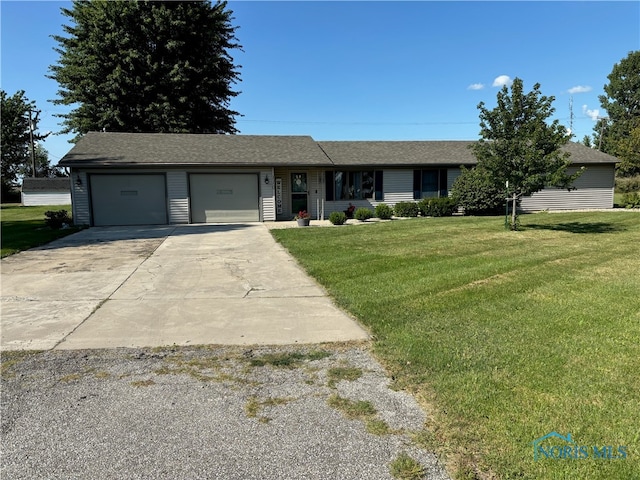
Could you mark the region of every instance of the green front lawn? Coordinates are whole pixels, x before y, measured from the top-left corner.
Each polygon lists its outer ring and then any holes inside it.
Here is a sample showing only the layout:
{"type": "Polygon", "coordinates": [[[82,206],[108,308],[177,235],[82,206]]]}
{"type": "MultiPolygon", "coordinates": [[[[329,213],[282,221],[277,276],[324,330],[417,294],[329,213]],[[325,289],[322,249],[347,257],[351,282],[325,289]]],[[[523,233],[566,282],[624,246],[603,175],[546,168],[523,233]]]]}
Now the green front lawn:
{"type": "Polygon", "coordinates": [[[78,231],[77,226],[67,229],[53,230],[45,225],[45,212],[51,210],[55,211],[65,209],[71,214],[71,205],[25,207],[18,204],[4,204],[0,206],[1,240],[1,257],[44,244],[78,231]]]}
{"type": "MultiPolygon", "coordinates": [[[[375,335],[374,350],[399,387],[413,392],[430,416],[427,427],[418,438],[423,445],[437,449],[457,478],[519,478],[542,479],[607,479],[638,478],[640,466],[640,214],[628,211],[523,215],[521,232],[505,231],[502,217],[465,217],[416,219],[360,226],[272,230],[273,234],[330,293],[338,304],[356,316],[375,335]],[[588,458],[579,449],[564,452],[570,458],[534,460],[532,441],[554,431],[564,436],[570,433],[578,447],[587,446],[588,458]],[[594,458],[593,445],[614,458],[594,458]],[[622,459],[618,446],[627,447],[622,459]]],[[[543,444],[547,451],[567,444],[551,438],[543,444]]]]}

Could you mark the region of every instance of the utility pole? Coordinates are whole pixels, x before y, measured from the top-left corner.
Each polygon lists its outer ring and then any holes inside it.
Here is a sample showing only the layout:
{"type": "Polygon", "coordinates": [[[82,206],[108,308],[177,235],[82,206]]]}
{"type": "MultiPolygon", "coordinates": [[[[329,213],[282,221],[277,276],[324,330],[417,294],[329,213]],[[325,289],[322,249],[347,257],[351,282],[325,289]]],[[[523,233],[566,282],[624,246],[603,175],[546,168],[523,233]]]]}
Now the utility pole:
{"type": "Polygon", "coordinates": [[[569,132],[573,137],[573,122],[574,118],[573,109],[573,98],[574,97],[570,96],[570,102],[569,106],[570,110],[570,123],[569,132]]]}
{"type": "Polygon", "coordinates": [[[597,117],[599,121],[600,119],[601,121],[601,127],[600,131],[599,140],[598,150],[601,151],[601,148],[603,133],[605,125],[605,120],[607,120],[610,118],[606,117],[597,117]]]}
{"type": "MultiPolygon", "coordinates": [[[[32,171],[32,177],[35,178],[36,176],[36,169],[35,140],[34,138],[35,134],[34,130],[35,130],[37,124],[40,111],[29,108],[28,113],[28,121],[29,131],[30,145],[29,143],[32,171]]],[[[40,141],[47,136],[48,136],[48,132],[45,136],[39,136],[37,137],[40,141]]]]}
{"type": "MultiPolygon", "coordinates": [[[[32,177],[35,178],[36,176],[35,153],[35,148],[33,135],[34,125],[34,121],[32,117],[33,110],[29,109],[28,113],[29,117],[28,121],[29,123],[30,145],[30,149],[32,169],[32,177]]],[[[37,120],[37,113],[36,118],[37,120]]]]}

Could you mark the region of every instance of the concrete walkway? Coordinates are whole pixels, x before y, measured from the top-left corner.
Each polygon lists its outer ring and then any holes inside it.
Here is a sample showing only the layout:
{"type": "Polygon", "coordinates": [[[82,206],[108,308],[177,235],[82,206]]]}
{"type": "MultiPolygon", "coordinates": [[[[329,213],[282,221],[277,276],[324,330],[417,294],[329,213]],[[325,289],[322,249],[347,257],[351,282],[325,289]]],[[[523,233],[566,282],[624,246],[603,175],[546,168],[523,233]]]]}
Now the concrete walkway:
{"type": "Polygon", "coordinates": [[[71,349],[211,344],[241,345],[314,343],[365,340],[370,337],[358,324],[333,304],[326,294],[273,239],[265,225],[256,223],[239,225],[198,225],[147,227],[94,227],[43,246],[8,257],[1,261],[2,324],[0,347],[4,350],[37,349],[71,349]]]}

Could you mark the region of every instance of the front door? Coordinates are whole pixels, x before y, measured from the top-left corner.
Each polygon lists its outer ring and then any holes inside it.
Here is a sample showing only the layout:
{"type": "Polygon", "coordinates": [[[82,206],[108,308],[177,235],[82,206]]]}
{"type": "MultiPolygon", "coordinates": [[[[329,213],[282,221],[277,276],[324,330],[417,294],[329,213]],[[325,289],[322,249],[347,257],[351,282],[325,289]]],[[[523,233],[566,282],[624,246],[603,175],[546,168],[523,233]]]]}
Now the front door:
{"type": "Polygon", "coordinates": [[[291,173],[291,198],[292,214],[294,215],[303,210],[308,211],[308,190],[307,173],[291,173]]]}

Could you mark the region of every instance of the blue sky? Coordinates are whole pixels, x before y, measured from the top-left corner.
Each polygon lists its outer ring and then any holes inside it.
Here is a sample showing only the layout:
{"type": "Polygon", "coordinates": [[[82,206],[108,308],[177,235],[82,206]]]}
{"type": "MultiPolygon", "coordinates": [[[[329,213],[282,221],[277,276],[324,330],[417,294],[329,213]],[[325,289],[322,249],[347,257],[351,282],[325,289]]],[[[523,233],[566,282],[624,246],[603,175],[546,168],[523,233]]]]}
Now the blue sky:
{"type": "MultiPolygon", "coordinates": [[[[235,88],[241,91],[230,107],[244,115],[236,120],[241,134],[310,135],[318,140],[465,140],[478,138],[479,126],[477,104],[482,101],[492,108],[500,86],[516,77],[523,79],[526,92],[540,82],[542,94],[555,97],[556,118],[569,128],[570,120],[569,99],[573,98],[573,131],[578,141],[592,133],[595,115],[605,116],[598,99],[613,67],[631,51],[640,49],[640,2],[561,2],[551,1],[529,2],[429,2],[379,2],[229,1],[229,7],[234,13],[238,39],[244,51],[231,52],[240,69],[241,81],[235,88]]],[[[1,0],[1,88],[10,95],[22,89],[41,111],[40,132],[62,130],[55,114],[69,111],[48,101],[55,98],[58,87],[55,81],[46,77],[50,65],[57,63],[56,42],[49,36],[63,33],[61,26],[69,20],[59,12],[71,2],[1,0]]],[[[51,135],[44,143],[54,165],[71,148],[70,135],[51,135]]]]}

